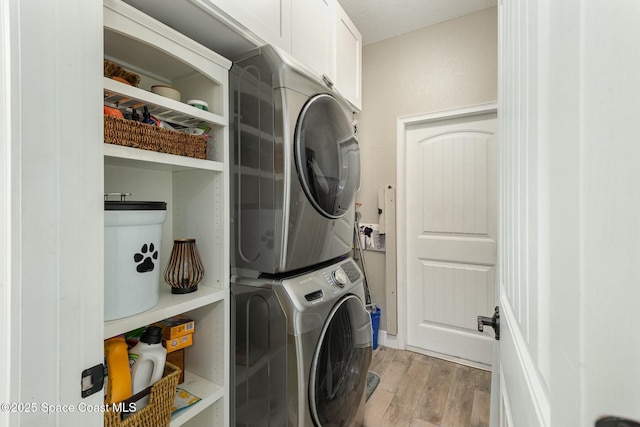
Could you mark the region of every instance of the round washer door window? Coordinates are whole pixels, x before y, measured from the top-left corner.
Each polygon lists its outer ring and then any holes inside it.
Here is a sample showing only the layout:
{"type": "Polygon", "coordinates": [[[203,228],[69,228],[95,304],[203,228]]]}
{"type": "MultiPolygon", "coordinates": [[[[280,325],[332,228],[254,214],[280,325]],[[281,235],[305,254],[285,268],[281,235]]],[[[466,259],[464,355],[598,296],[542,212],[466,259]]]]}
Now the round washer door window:
{"type": "Polygon", "coordinates": [[[362,302],[356,296],[350,295],[339,301],[333,308],[323,328],[312,362],[309,383],[309,399],[312,418],[316,426],[344,426],[351,425],[357,415],[357,411],[365,392],[367,375],[371,360],[372,333],[369,314],[365,309],[362,302]]]}
{"type": "Polygon", "coordinates": [[[305,104],[297,123],[295,135],[295,156],[297,169],[304,191],[315,208],[324,216],[335,219],[344,215],[353,204],[355,196],[360,184],[360,157],[358,143],[348,114],[335,98],[327,94],[321,94],[313,97],[305,104]]]}

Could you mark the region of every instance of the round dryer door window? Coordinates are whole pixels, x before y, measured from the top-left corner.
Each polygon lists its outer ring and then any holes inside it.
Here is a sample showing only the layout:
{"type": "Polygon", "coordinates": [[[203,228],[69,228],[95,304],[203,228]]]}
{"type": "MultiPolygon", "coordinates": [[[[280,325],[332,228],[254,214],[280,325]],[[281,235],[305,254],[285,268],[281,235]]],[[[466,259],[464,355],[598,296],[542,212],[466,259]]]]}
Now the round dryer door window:
{"type": "Polygon", "coordinates": [[[347,110],[332,95],[322,94],[313,97],[306,103],[298,119],[295,136],[295,150],[296,166],[304,191],[315,208],[323,215],[330,218],[338,218],[345,214],[353,204],[355,196],[360,184],[360,158],[358,142],[347,110]]]}
{"type": "Polygon", "coordinates": [[[368,371],[371,360],[372,333],[369,313],[364,309],[362,301],[358,297],[351,295],[342,299],[333,307],[323,328],[313,359],[310,373],[309,390],[310,412],[316,426],[347,426],[352,424],[358,415],[357,410],[363,402],[368,371]]]}

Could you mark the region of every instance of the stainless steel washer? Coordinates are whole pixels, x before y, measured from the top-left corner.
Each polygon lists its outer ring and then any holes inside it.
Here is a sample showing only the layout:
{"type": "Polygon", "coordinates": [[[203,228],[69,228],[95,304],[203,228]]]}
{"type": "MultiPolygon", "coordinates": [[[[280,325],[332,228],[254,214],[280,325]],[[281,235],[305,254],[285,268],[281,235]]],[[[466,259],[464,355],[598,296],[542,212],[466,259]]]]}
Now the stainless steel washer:
{"type": "MultiPolygon", "coordinates": [[[[364,410],[366,381],[372,353],[372,333],[369,313],[365,308],[365,299],[362,273],[350,257],[304,274],[283,278],[244,279],[233,277],[232,293],[239,289],[246,292],[252,288],[263,295],[275,295],[286,320],[286,425],[301,427],[344,427],[361,426],[364,420],[364,410]]],[[[263,381],[262,390],[258,389],[259,385],[255,381],[252,389],[242,388],[239,394],[250,393],[252,398],[263,396],[263,403],[253,402],[260,407],[268,407],[278,392],[267,381],[263,381]]],[[[256,320],[256,331],[242,331],[236,336],[242,336],[243,343],[239,346],[246,348],[248,343],[266,340],[265,331],[269,330],[266,317],[264,322],[256,320]]],[[[257,354],[276,354],[283,347],[274,343],[283,341],[275,335],[273,344],[263,344],[265,351],[253,350],[257,354]]],[[[250,372],[253,366],[247,365],[248,358],[241,348],[236,354],[236,368],[240,364],[242,372],[250,372]],[[243,354],[239,361],[237,354],[243,354]]],[[[237,421],[242,402],[236,402],[236,426],[248,426],[237,421]]],[[[263,312],[273,318],[275,310],[267,310],[268,304],[264,304],[263,312]]],[[[282,379],[282,374],[271,370],[272,380],[282,379]]],[[[282,426],[273,417],[269,423],[259,425],[282,426]]],[[[272,413],[281,413],[282,408],[271,405],[272,413]]]]}

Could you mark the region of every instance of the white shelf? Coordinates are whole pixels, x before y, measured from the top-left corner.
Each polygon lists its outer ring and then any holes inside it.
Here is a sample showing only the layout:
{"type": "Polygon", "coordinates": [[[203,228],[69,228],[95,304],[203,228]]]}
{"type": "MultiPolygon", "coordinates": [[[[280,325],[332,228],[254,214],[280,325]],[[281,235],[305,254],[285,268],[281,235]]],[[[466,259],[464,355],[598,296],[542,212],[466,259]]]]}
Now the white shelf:
{"type": "Polygon", "coordinates": [[[221,172],[224,170],[224,164],[220,162],[210,160],[200,159],[164,153],[104,143],[104,152],[105,160],[108,164],[120,166],[139,167],[158,170],[164,170],[177,171],[195,169],[207,170],[221,172]]]}
{"type": "Polygon", "coordinates": [[[171,417],[170,427],[177,427],[182,425],[201,412],[219,400],[224,396],[224,390],[223,386],[214,383],[196,375],[186,369],[184,382],[177,387],[185,390],[202,399],[193,405],[178,412],[171,417]]]}
{"type": "Polygon", "coordinates": [[[226,126],[226,120],[222,116],[193,107],[193,106],[164,97],[151,92],[105,77],[103,78],[104,96],[104,103],[112,105],[118,104],[120,108],[128,107],[137,109],[139,114],[142,114],[142,109],[143,105],[147,106],[150,113],[160,119],[171,123],[189,127],[199,126],[204,123],[213,124],[219,126],[226,126]]]}
{"type": "Polygon", "coordinates": [[[226,294],[226,290],[205,286],[199,285],[197,291],[189,294],[175,295],[171,293],[170,286],[166,285],[161,287],[159,298],[159,302],[151,309],[136,315],[114,320],[104,322],[104,338],[106,339],[127,332],[163,319],[195,309],[206,305],[224,300],[226,294]]]}
{"type": "Polygon", "coordinates": [[[129,317],[104,322],[104,339],[122,334],[178,314],[187,313],[197,322],[197,343],[186,352],[185,380],[179,387],[200,398],[199,402],[176,413],[171,420],[170,426],[194,427],[211,413],[215,418],[207,421],[208,427],[223,427],[229,425],[230,408],[229,357],[229,198],[229,112],[228,73],[231,62],[119,0],[103,0],[104,56],[140,76],[140,87],[134,87],[106,77],[102,81],[105,106],[117,107],[124,112],[133,108],[141,115],[145,106],[153,116],[177,126],[211,128],[207,145],[208,159],[199,159],[110,144],[103,144],[105,172],[104,191],[108,192],[123,188],[150,200],[164,200],[171,206],[163,230],[163,240],[168,251],[170,241],[177,236],[197,236],[206,271],[217,273],[200,283],[196,292],[190,294],[174,295],[166,283],[159,283],[159,302],[151,309],[129,317]],[[157,84],[171,85],[181,92],[182,101],[194,98],[208,101],[210,111],[205,111],[146,90],[157,84]]]}

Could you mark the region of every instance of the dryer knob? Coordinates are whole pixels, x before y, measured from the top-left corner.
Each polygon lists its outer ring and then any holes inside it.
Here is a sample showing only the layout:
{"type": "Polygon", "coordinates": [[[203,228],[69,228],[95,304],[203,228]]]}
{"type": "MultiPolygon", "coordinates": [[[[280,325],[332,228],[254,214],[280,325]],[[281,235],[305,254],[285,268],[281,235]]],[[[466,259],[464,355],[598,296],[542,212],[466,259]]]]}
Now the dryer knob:
{"type": "Polygon", "coordinates": [[[335,285],[341,288],[343,288],[348,282],[348,277],[346,273],[342,269],[338,269],[332,272],[332,279],[335,285]]]}

